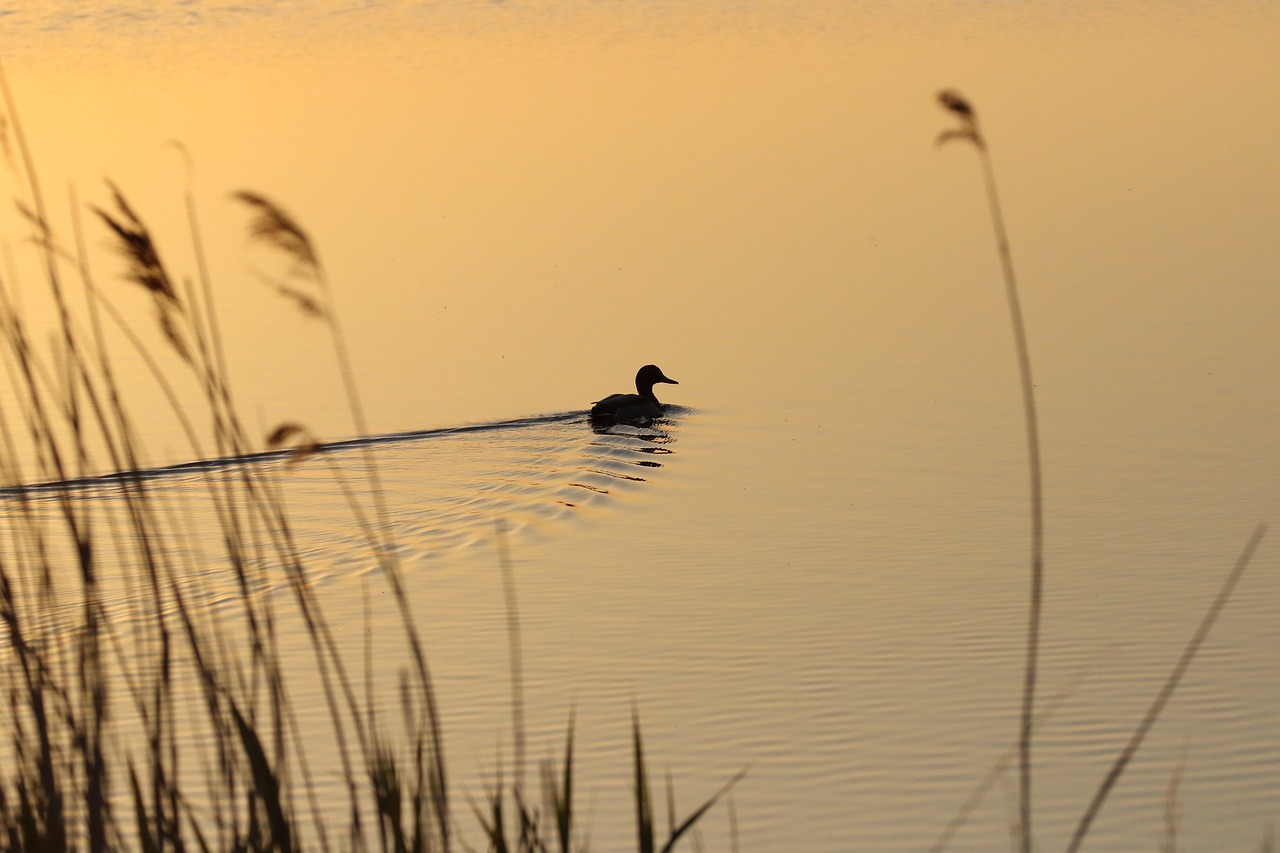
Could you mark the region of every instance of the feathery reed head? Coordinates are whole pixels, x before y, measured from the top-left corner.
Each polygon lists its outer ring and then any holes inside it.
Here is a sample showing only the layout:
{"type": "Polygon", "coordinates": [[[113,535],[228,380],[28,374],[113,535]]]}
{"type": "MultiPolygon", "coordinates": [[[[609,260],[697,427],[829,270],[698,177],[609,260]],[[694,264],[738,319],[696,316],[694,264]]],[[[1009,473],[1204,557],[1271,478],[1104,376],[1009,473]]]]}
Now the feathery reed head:
{"type": "Polygon", "coordinates": [[[246,190],[234,192],[233,197],[253,209],[255,216],[249,227],[251,237],[261,241],[283,252],[290,257],[310,275],[318,277],[321,269],[318,256],[307,234],[289,214],[272,201],[261,194],[246,190]]]}
{"type": "Polygon", "coordinates": [[[128,264],[126,278],[138,284],[156,296],[165,298],[176,305],[177,295],[148,230],[116,186],[108,180],[117,211],[115,216],[97,207],[92,208],[115,235],[118,243],[117,248],[128,264]]]}
{"type": "Polygon", "coordinates": [[[964,97],[954,90],[948,89],[940,91],[937,97],[941,105],[945,108],[961,116],[968,117],[972,117],[974,113],[971,106],[964,97]]]}
{"type": "MultiPolygon", "coordinates": [[[[297,276],[323,286],[322,272],[318,256],[307,234],[295,220],[279,206],[261,194],[244,190],[232,194],[234,198],[253,209],[256,213],[249,225],[250,238],[259,241],[283,253],[294,265],[289,278],[297,276]]],[[[325,319],[329,317],[321,299],[289,282],[273,276],[266,275],[269,285],[281,296],[291,301],[307,316],[325,319]]]]}
{"type": "Polygon", "coordinates": [[[960,123],[959,127],[944,131],[937,137],[937,144],[941,145],[953,140],[967,140],[979,148],[985,148],[985,143],[978,128],[976,113],[968,100],[954,90],[947,89],[938,92],[937,99],[942,107],[957,117],[960,123]]]}
{"type": "Polygon", "coordinates": [[[277,280],[272,279],[267,282],[276,293],[287,300],[292,301],[297,308],[306,316],[319,319],[326,319],[328,315],[321,303],[315,296],[298,288],[277,280]]]}
{"type": "Polygon", "coordinates": [[[322,449],[321,444],[305,426],[292,422],[285,422],[276,426],[266,437],[266,443],[269,450],[277,450],[286,447],[292,447],[288,462],[289,465],[296,464],[313,455],[320,453],[322,449]]]}
{"type": "Polygon", "coordinates": [[[183,309],[171,279],[159,256],[156,246],[146,226],[132,208],[116,185],[108,180],[116,209],[114,215],[94,206],[93,210],[116,236],[118,252],[125,258],[127,266],[125,278],[141,286],[152,295],[156,310],[158,323],[166,339],[184,361],[192,363],[191,351],[181,330],[182,325],[179,319],[183,314],[183,309]]]}

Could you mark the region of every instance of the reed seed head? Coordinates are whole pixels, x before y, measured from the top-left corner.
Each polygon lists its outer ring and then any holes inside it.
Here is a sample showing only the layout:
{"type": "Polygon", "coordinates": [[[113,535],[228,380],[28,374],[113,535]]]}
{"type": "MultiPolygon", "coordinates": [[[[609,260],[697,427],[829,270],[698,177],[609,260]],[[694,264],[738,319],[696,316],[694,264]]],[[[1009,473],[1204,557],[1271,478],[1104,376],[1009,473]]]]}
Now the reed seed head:
{"type": "Polygon", "coordinates": [[[291,447],[292,451],[286,464],[293,465],[321,452],[321,444],[305,426],[292,422],[285,422],[278,425],[267,434],[266,442],[268,449],[273,450],[291,447]]]}
{"type": "Polygon", "coordinates": [[[178,301],[175,289],[163,264],[148,229],[133,210],[117,187],[108,180],[117,212],[112,214],[96,207],[92,208],[117,237],[117,248],[128,264],[126,278],[138,284],[156,296],[165,298],[177,307],[178,301]]]}
{"type": "Polygon", "coordinates": [[[156,310],[158,324],[165,338],[184,361],[192,363],[191,350],[182,331],[183,307],[148,229],[115,185],[108,180],[116,211],[109,213],[95,206],[94,210],[116,237],[117,249],[127,263],[125,278],[141,286],[152,295],[156,310]]]}
{"type": "Polygon", "coordinates": [[[977,115],[969,101],[953,89],[946,89],[938,92],[937,99],[941,107],[957,117],[961,126],[941,132],[936,140],[939,145],[955,140],[969,141],[981,150],[986,147],[978,127],[977,115]]]}
{"type": "Polygon", "coordinates": [[[250,236],[283,252],[292,258],[313,276],[319,276],[320,266],[318,256],[307,234],[289,214],[268,198],[254,191],[243,190],[233,193],[233,197],[253,209],[255,215],[249,226],[250,236]]]}

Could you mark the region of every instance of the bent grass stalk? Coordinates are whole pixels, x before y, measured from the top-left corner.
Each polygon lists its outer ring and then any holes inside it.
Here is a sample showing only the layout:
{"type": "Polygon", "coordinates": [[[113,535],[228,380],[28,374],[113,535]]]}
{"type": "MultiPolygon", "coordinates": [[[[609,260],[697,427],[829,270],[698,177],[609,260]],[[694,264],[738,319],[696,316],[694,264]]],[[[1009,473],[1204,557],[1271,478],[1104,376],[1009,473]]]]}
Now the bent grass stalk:
{"type": "Polygon", "coordinates": [[[1135,754],[1180,682],[1230,597],[1265,534],[1266,526],[1261,524],[1256,527],[1179,659],[1130,739],[1117,757],[1082,816],[1067,848],[1068,853],[1077,851],[1110,792],[1135,754]]]}
{"type": "Polygon", "coordinates": [[[1042,471],[1037,411],[1030,353],[1014,268],[991,159],[986,140],[981,132],[976,113],[967,100],[951,89],[938,94],[939,103],[958,120],[959,126],[939,134],[938,145],[960,140],[972,144],[978,153],[983,173],[985,191],[1002,271],[1015,343],[1022,395],[1030,482],[1031,582],[1023,690],[1018,742],[1019,760],[1019,834],[1022,853],[1032,853],[1031,802],[1032,748],[1043,588],[1043,545],[1044,539],[1042,471]]]}

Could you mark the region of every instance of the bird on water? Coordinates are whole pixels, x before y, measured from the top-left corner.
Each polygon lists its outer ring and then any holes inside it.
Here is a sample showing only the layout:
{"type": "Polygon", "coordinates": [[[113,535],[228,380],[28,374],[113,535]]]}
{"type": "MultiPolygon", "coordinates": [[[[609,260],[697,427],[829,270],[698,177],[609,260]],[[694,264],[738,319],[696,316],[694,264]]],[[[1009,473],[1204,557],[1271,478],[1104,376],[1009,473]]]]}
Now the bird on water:
{"type": "Polygon", "coordinates": [[[667,377],[658,366],[650,364],[639,369],[635,379],[637,393],[633,394],[621,393],[613,394],[594,403],[590,412],[592,420],[622,423],[641,423],[653,420],[662,416],[661,404],[653,390],[654,384],[680,384],[675,380],[667,377]]]}

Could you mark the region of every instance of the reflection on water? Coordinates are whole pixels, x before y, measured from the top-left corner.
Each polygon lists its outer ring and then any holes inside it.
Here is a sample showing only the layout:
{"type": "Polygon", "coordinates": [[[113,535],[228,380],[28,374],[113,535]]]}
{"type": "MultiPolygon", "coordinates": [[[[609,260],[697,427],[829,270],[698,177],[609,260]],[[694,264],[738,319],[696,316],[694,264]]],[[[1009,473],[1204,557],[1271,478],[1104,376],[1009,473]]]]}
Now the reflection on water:
{"type": "MultiPolygon", "coordinates": [[[[137,471],[1,489],[0,500],[35,516],[56,517],[65,498],[81,512],[113,514],[124,495],[144,489],[150,500],[163,504],[175,501],[198,513],[192,529],[217,531],[212,505],[196,510],[247,469],[278,484],[289,503],[306,496],[296,523],[331,544],[342,541],[353,553],[333,555],[334,565],[343,565],[366,544],[347,516],[350,509],[342,481],[363,482],[366,451],[370,451],[394,518],[391,534],[406,554],[439,557],[450,549],[488,537],[496,520],[504,519],[515,529],[552,522],[566,510],[604,506],[602,502],[652,480],[669,461],[685,419],[693,415],[692,409],[669,405],[663,418],[647,426],[618,424],[605,427],[581,411],[446,428],[418,430],[327,443],[300,457],[287,450],[181,463],[137,471]]],[[[352,570],[362,572],[373,565],[366,554],[352,570]]],[[[207,554],[217,554],[217,537],[206,542],[207,554]]]]}
{"type": "MultiPolygon", "coordinates": [[[[373,561],[327,465],[358,474],[364,450],[378,457],[395,537],[444,705],[453,768],[471,791],[497,774],[509,680],[492,520],[509,520],[525,635],[531,746],[555,743],[575,711],[595,849],[619,849],[631,841],[627,738],[630,708],[640,706],[651,754],[693,798],[753,762],[735,797],[743,850],[923,850],[1015,735],[1026,597],[1025,461],[1006,316],[972,162],[935,152],[937,89],[956,85],[978,104],[1001,173],[1041,400],[1046,479],[1045,695],[1073,685],[1039,740],[1035,810],[1041,847],[1061,841],[1147,706],[1255,521],[1280,513],[1280,373],[1275,138],[1277,10],[1266,4],[1018,4],[794,4],[267,4],[258,9],[190,3],[191,31],[157,13],[135,28],[106,20],[134,3],[91,5],[79,24],[96,44],[75,45],[66,8],[16,2],[26,39],[6,61],[51,187],[69,176],[92,202],[105,172],[120,181],[169,246],[183,245],[182,172],[157,152],[175,136],[193,151],[213,270],[226,310],[230,370],[260,423],[302,422],[329,437],[351,432],[318,333],[269,299],[243,270],[242,231],[222,195],[247,184],[286,201],[317,239],[336,287],[377,439],[341,444],[296,467],[266,456],[333,622],[348,640],[391,621],[376,594],[366,615],[361,597],[373,561]],[[584,412],[508,420],[519,413],[576,410],[646,358],[678,365],[685,402],[651,427],[592,428],[584,412]],[[406,428],[475,421],[479,427],[404,434],[406,428]]],[[[1181,766],[1179,842],[1188,849],[1258,849],[1280,785],[1274,533],[1095,828],[1097,849],[1154,849],[1174,771],[1181,766]]],[[[194,538],[180,558],[215,607],[228,580],[197,501],[220,470],[175,467],[147,480],[189,513],[194,538]]],[[[998,784],[949,849],[986,851],[1005,840],[1010,810],[998,784]]],[[[160,405],[139,409],[157,458],[175,460],[160,405]]],[[[378,674],[393,681],[405,658],[390,639],[378,646],[378,674]]],[[[78,500],[103,508],[119,483],[82,483],[78,500]]],[[[730,836],[720,811],[703,834],[710,850],[730,836]]],[[[48,493],[28,491],[29,504],[54,513],[48,493]]]]}

